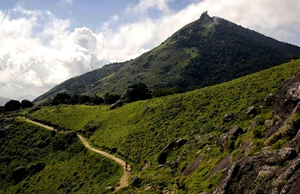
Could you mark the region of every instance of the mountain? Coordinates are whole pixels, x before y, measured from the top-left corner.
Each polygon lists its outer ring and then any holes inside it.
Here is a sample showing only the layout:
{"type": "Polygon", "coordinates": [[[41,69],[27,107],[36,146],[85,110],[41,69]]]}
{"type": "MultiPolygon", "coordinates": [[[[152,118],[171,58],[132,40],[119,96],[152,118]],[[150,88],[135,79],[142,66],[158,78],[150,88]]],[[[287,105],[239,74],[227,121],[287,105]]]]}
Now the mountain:
{"type": "Polygon", "coordinates": [[[32,101],[36,98],[38,97],[30,94],[26,94],[26,95],[19,97],[18,100],[21,101],[25,99],[31,101],[32,101]]]}
{"type": "Polygon", "coordinates": [[[216,84],[231,80],[242,76],[278,65],[300,56],[300,48],[289,44],[280,42],[274,39],[242,27],[224,19],[217,17],[210,17],[205,11],[199,19],[181,29],[157,47],[135,59],[122,63],[107,65],[101,68],[77,77],[72,78],[55,87],[35,100],[36,101],[44,101],[52,97],[59,92],[68,92],[72,94],[85,94],[89,95],[111,93],[121,94],[128,85],[139,82],[143,82],[151,88],[180,87],[186,88],[193,86],[202,87],[216,84]]]}
{"type": "Polygon", "coordinates": [[[0,106],[4,106],[5,104],[6,103],[10,100],[12,99],[1,97],[0,95],[0,106]]]}

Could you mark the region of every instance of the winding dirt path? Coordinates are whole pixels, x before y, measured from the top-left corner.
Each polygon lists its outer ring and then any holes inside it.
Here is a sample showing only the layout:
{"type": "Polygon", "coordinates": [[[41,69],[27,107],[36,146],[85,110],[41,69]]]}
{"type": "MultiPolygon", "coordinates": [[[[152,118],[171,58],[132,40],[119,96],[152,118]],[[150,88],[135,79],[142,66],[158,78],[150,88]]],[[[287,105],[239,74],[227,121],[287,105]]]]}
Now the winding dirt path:
{"type": "MultiPolygon", "coordinates": [[[[78,137],[85,147],[91,151],[95,152],[113,160],[122,166],[123,170],[123,174],[119,181],[118,187],[115,188],[115,191],[117,191],[122,188],[128,186],[128,182],[129,176],[132,174],[128,171],[131,171],[130,167],[127,163],[127,171],[126,168],[126,162],[119,158],[106,152],[102,151],[92,147],[82,135],[77,134],[78,137]]],[[[33,124],[40,126],[49,130],[56,131],[57,131],[56,129],[50,126],[42,124],[43,123],[36,122],[29,119],[23,118],[26,121],[33,124]]]]}

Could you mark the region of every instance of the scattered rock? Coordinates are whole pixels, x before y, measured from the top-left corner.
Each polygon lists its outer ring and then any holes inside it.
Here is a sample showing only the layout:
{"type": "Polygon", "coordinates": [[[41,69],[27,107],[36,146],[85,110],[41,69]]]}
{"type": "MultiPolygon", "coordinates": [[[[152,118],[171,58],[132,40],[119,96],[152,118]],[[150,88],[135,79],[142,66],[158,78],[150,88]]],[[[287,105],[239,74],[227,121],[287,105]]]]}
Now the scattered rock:
{"type": "Polygon", "coordinates": [[[243,129],[237,126],[233,127],[229,132],[228,135],[236,136],[237,137],[239,135],[244,133],[243,129]]]}
{"type": "Polygon", "coordinates": [[[270,126],[269,125],[271,124],[272,120],[270,119],[266,120],[265,119],[264,125],[270,126]]]}
{"type": "Polygon", "coordinates": [[[264,99],[265,100],[263,101],[268,103],[269,102],[273,102],[275,98],[276,97],[272,94],[268,94],[264,99]]]}
{"type": "Polygon", "coordinates": [[[136,176],[132,176],[132,178],[131,185],[134,186],[138,186],[140,182],[140,179],[136,176]]]}
{"type": "Polygon", "coordinates": [[[17,182],[21,181],[22,180],[27,176],[26,167],[22,166],[19,167],[15,169],[14,170],[12,176],[13,179],[17,182]]]}
{"type": "Polygon", "coordinates": [[[223,121],[225,122],[229,122],[234,119],[234,115],[232,114],[225,114],[223,117],[223,121]]]}
{"type": "Polygon", "coordinates": [[[293,149],[283,149],[276,151],[271,152],[266,149],[264,149],[251,157],[245,157],[230,165],[225,169],[221,178],[213,194],[220,194],[231,193],[236,194],[241,193],[245,193],[245,191],[251,191],[248,193],[259,193],[258,191],[261,189],[267,189],[266,193],[281,193],[272,189],[276,186],[276,190],[281,181],[288,180],[290,176],[294,173],[296,169],[300,168],[300,159],[298,166],[294,164],[294,161],[286,162],[293,159],[298,156],[293,149]],[[286,166],[281,168],[278,164],[285,164],[286,166]],[[267,184],[271,183],[273,188],[269,188],[267,184]],[[259,178],[259,185],[255,180],[259,178]]]}
{"type": "Polygon", "coordinates": [[[41,109],[41,107],[33,107],[29,110],[29,114],[30,114],[41,109]]]}
{"type": "Polygon", "coordinates": [[[241,112],[245,113],[247,115],[256,115],[257,113],[256,109],[254,109],[256,108],[252,106],[250,107],[249,107],[241,112]]]}
{"type": "Polygon", "coordinates": [[[115,189],[113,188],[115,187],[110,186],[106,187],[107,192],[108,191],[112,191],[112,193],[115,189]]]}
{"type": "Polygon", "coordinates": [[[221,171],[225,171],[228,167],[232,165],[232,163],[230,155],[229,155],[222,160],[216,165],[215,166],[210,173],[209,176],[213,175],[221,171]]]}
{"type": "Polygon", "coordinates": [[[226,141],[227,141],[229,137],[227,133],[223,134],[222,134],[220,138],[216,141],[217,146],[222,147],[224,149],[226,141]]]}
{"type": "Polygon", "coordinates": [[[175,145],[176,147],[180,147],[184,145],[187,141],[186,139],[177,139],[179,140],[175,141],[175,145]]]}
{"type": "Polygon", "coordinates": [[[200,164],[204,155],[201,155],[197,157],[193,162],[188,165],[182,173],[182,176],[187,176],[195,172],[198,167],[200,164]]]}
{"type": "Polygon", "coordinates": [[[171,150],[171,149],[176,148],[178,148],[184,145],[187,141],[186,139],[175,139],[173,140],[166,146],[162,149],[158,157],[158,162],[159,164],[163,164],[166,163],[166,159],[168,155],[171,150]]]}
{"type": "Polygon", "coordinates": [[[119,99],[118,101],[110,106],[110,110],[112,110],[122,106],[124,102],[123,99],[119,99]]]}
{"type": "Polygon", "coordinates": [[[39,172],[45,168],[45,164],[43,163],[36,163],[38,164],[34,164],[29,167],[29,174],[35,174],[39,172]]]}
{"type": "Polygon", "coordinates": [[[297,147],[300,143],[300,129],[294,138],[293,138],[288,147],[296,149],[297,147]]]}
{"type": "Polygon", "coordinates": [[[262,167],[258,174],[258,178],[260,176],[265,176],[263,177],[268,176],[269,176],[275,173],[273,172],[278,169],[276,168],[278,167],[274,166],[265,165],[263,166],[262,167]]]}
{"type": "Polygon", "coordinates": [[[122,96],[121,97],[122,100],[125,101],[130,101],[130,98],[131,100],[134,93],[134,89],[133,88],[129,88],[124,91],[122,96]]]}
{"type": "Polygon", "coordinates": [[[141,170],[145,170],[152,166],[151,162],[150,162],[146,164],[141,168],[141,170]]]}
{"type": "Polygon", "coordinates": [[[300,74],[298,71],[297,75],[287,80],[286,82],[280,90],[275,101],[274,106],[274,114],[279,116],[281,118],[286,118],[294,113],[297,109],[299,105],[300,97],[300,74]]]}
{"type": "Polygon", "coordinates": [[[281,156],[280,161],[287,160],[291,160],[297,157],[298,155],[295,149],[291,148],[284,148],[279,151],[279,155],[281,156]]]}
{"type": "Polygon", "coordinates": [[[145,189],[143,190],[153,190],[154,188],[150,185],[146,185],[145,189]]]}

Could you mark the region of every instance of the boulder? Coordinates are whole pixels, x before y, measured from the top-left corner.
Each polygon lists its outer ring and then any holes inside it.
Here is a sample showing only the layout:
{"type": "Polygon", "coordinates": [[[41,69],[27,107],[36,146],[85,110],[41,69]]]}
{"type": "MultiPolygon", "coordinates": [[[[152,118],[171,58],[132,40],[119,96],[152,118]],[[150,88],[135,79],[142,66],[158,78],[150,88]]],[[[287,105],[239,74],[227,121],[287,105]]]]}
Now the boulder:
{"type": "Polygon", "coordinates": [[[288,160],[291,160],[297,157],[298,155],[296,150],[292,148],[284,148],[280,150],[279,149],[280,161],[288,160]]]}
{"type": "Polygon", "coordinates": [[[234,115],[232,114],[225,114],[223,117],[223,121],[225,122],[229,122],[234,119],[234,115]]]}
{"type": "Polygon", "coordinates": [[[273,102],[275,98],[275,96],[273,94],[269,94],[264,98],[264,102],[268,102],[266,103],[273,102]]]}
{"type": "Polygon", "coordinates": [[[33,107],[29,110],[29,114],[30,114],[41,109],[41,107],[33,107]]]}
{"type": "Polygon", "coordinates": [[[126,101],[126,98],[129,102],[131,100],[134,93],[134,89],[133,88],[129,88],[124,91],[122,97],[121,95],[121,99],[126,101]]]}
{"type": "Polygon", "coordinates": [[[256,115],[257,113],[256,109],[254,109],[256,108],[252,106],[250,107],[249,107],[241,112],[245,113],[247,115],[256,115]]]}
{"type": "Polygon", "coordinates": [[[145,170],[152,166],[152,163],[150,162],[146,164],[141,168],[141,170],[145,170]]]}
{"type": "Polygon", "coordinates": [[[231,164],[224,169],[222,176],[213,194],[220,194],[231,193],[236,194],[248,192],[251,193],[260,193],[260,189],[265,189],[265,193],[283,193],[278,190],[280,183],[286,184],[284,183],[294,174],[296,170],[300,168],[300,159],[298,158],[295,159],[297,156],[294,149],[285,148],[277,151],[270,151],[267,149],[262,149],[261,151],[250,157],[245,157],[231,164]]]}
{"type": "Polygon", "coordinates": [[[29,167],[29,174],[35,174],[39,172],[45,168],[45,164],[43,163],[36,163],[38,164],[34,164],[29,167]]]}
{"type": "Polygon", "coordinates": [[[214,143],[218,144],[216,145],[223,148],[224,149],[226,141],[227,141],[229,137],[227,133],[223,134],[222,134],[220,138],[214,143]]]}
{"type": "Polygon", "coordinates": [[[182,176],[187,176],[194,173],[197,169],[201,162],[203,157],[205,156],[203,155],[201,155],[197,157],[193,162],[188,165],[182,173],[182,176]]]}
{"type": "Polygon", "coordinates": [[[166,163],[166,159],[171,149],[176,148],[178,148],[184,145],[187,141],[186,139],[175,139],[173,140],[167,145],[162,149],[158,157],[158,162],[159,164],[163,164],[166,163]]]}
{"type": "Polygon", "coordinates": [[[237,126],[234,127],[229,131],[228,135],[236,136],[237,137],[239,135],[244,133],[244,130],[241,128],[237,126]]]}
{"type": "Polygon", "coordinates": [[[110,110],[112,110],[122,106],[124,103],[123,99],[119,99],[118,101],[110,106],[110,110]]]}
{"type": "Polygon", "coordinates": [[[140,179],[136,176],[132,176],[131,185],[134,186],[138,186],[140,183],[140,179]]]}
{"type": "Polygon", "coordinates": [[[274,111],[273,109],[274,114],[279,116],[280,118],[284,119],[295,113],[295,112],[298,108],[300,100],[300,72],[298,72],[297,75],[287,80],[280,90],[274,103],[274,111]]]}
{"type": "Polygon", "coordinates": [[[12,179],[16,181],[17,182],[21,181],[22,180],[27,176],[26,167],[22,166],[21,166],[17,167],[17,168],[13,170],[12,179]]]}
{"type": "Polygon", "coordinates": [[[105,188],[107,189],[105,190],[113,192],[115,190],[114,187],[109,186],[105,188]]]}

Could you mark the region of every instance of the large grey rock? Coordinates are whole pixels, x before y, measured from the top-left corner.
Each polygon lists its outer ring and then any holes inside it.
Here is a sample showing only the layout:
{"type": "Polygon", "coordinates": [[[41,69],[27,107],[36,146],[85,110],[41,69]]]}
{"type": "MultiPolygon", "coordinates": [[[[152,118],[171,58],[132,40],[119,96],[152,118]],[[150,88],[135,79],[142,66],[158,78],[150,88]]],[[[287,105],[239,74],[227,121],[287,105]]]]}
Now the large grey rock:
{"type": "Polygon", "coordinates": [[[238,126],[233,127],[231,130],[230,130],[228,134],[233,136],[237,136],[244,133],[244,130],[238,126]]]}
{"type": "Polygon", "coordinates": [[[168,155],[171,150],[171,149],[176,148],[178,148],[184,145],[187,141],[188,140],[184,139],[180,138],[181,139],[175,139],[173,140],[167,145],[162,149],[158,157],[158,163],[160,164],[164,164],[166,163],[166,159],[168,155]]]}
{"type": "Polygon", "coordinates": [[[110,110],[112,110],[122,106],[124,103],[123,99],[119,99],[118,101],[110,106],[110,110]]]}
{"type": "Polygon", "coordinates": [[[133,88],[129,88],[124,91],[122,96],[121,97],[122,100],[130,99],[129,100],[131,99],[133,94],[134,94],[134,89],[133,88]]]}
{"type": "Polygon", "coordinates": [[[264,149],[253,156],[249,157],[245,157],[232,164],[225,169],[221,178],[213,194],[222,194],[229,193],[238,194],[247,192],[250,193],[260,193],[259,190],[265,190],[265,193],[281,193],[280,190],[279,185],[286,182],[289,178],[295,174],[296,170],[300,168],[300,164],[299,159],[295,158],[297,155],[294,149],[287,149],[286,148],[276,151],[271,151],[264,149]]]}
{"type": "Polygon", "coordinates": [[[264,98],[264,102],[268,102],[266,103],[274,101],[275,97],[273,94],[269,94],[264,98]]]}
{"type": "Polygon", "coordinates": [[[21,166],[17,167],[15,170],[14,168],[12,176],[13,180],[15,180],[17,182],[18,182],[25,178],[27,174],[26,169],[26,167],[24,166],[21,166]]]}
{"type": "Polygon", "coordinates": [[[246,109],[241,112],[245,113],[247,115],[256,115],[257,113],[257,112],[254,106],[251,106],[246,109]]]}

